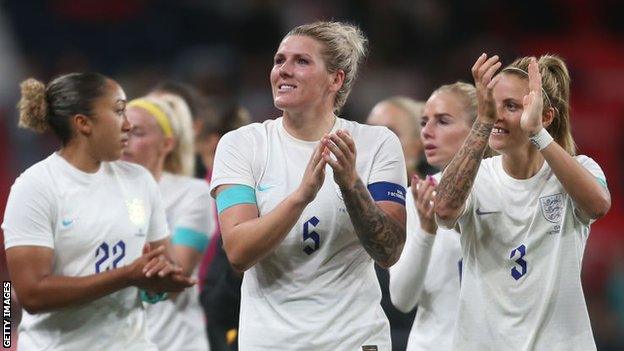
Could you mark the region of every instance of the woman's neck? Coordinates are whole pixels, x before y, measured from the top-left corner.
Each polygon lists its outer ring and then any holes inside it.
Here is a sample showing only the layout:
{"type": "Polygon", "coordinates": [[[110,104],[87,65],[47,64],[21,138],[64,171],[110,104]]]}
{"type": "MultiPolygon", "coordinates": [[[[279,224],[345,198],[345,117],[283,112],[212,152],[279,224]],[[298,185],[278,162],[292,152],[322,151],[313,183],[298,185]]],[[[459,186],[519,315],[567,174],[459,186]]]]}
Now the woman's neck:
{"type": "Polygon", "coordinates": [[[527,179],[532,177],[539,172],[544,162],[544,158],[538,150],[531,145],[528,145],[529,150],[524,149],[514,153],[510,153],[502,155],[502,163],[504,171],[513,178],[518,179],[527,179]]]}
{"type": "Polygon", "coordinates": [[[94,173],[98,171],[100,167],[101,161],[86,148],[86,146],[77,141],[71,141],[59,150],[58,154],[66,160],[70,164],[81,171],[88,173],[94,173]]]}
{"type": "Polygon", "coordinates": [[[306,141],[315,141],[320,140],[323,136],[331,131],[334,125],[336,118],[332,110],[323,110],[325,111],[313,110],[315,111],[297,112],[297,113],[286,111],[285,110],[283,115],[284,127],[289,134],[298,139],[306,141]]]}

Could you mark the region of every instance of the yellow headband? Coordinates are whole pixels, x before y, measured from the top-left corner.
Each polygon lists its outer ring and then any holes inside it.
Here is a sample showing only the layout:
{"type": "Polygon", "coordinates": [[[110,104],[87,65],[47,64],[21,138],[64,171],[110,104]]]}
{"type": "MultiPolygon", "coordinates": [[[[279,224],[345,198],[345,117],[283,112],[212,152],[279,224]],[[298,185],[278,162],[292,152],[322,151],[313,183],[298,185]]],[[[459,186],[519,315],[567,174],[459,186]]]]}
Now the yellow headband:
{"type": "Polygon", "coordinates": [[[127,105],[127,107],[138,107],[143,109],[150,113],[156,120],[158,124],[164,133],[166,137],[172,137],[173,134],[170,122],[165,113],[159,106],[154,103],[142,98],[131,100],[127,105]]]}

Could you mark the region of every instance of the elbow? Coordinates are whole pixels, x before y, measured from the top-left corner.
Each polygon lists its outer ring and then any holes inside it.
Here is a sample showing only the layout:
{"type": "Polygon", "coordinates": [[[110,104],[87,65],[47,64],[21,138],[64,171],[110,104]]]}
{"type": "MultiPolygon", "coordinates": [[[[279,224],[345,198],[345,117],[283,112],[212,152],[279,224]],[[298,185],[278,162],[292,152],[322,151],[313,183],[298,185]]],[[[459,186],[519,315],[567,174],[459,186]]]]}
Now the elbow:
{"type": "Polygon", "coordinates": [[[21,299],[18,295],[18,300],[20,304],[28,313],[33,315],[36,314],[41,313],[45,311],[44,306],[41,302],[41,300],[33,296],[21,296],[21,299]]]}
{"type": "Polygon", "coordinates": [[[589,210],[587,212],[590,218],[595,219],[599,219],[605,216],[608,212],[611,206],[611,202],[609,197],[608,196],[604,196],[598,200],[594,206],[589,210]]]}
{"type": "Polygon", "coordinates": [[[450,223],[454,222],[457,218],[458,216],[458,212],[456,209],[452,209],[447,206],[440,206],[436,205],[435,208],[435,215],[440,222],[445,223],[450,223]]]}
{"type": "Polygon", "coordinates": [[[224,247],[226,254],[228,260],[232,269],[238,273],[243,273],[249,269],[253,266],[252,262],[249,262],[243,253],[233,248],[228,248],[230,249],[224,247]]]}

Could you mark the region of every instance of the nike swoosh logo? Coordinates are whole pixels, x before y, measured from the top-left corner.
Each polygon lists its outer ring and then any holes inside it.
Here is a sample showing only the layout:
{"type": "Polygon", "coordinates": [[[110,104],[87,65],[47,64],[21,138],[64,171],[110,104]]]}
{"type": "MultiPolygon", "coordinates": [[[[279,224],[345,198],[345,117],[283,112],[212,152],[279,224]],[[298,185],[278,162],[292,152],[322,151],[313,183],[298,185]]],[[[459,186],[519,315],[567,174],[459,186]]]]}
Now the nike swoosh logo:
{"type": "Polygon", "coordinates": [[[276,186],[274,185],[268,185],[262,186],[264,185],[258,185],[257,190],[261,192],[267,191],[268,190],[276,186]]]}
{"type": "Polygon", "coordinates": [[[501,213],[501,211],[481,211],[481,209],[479,208],[476,209],[476,214],[479,215],[485,215],[490,214],[501,213]]]}
{"type": "Polygon", "coordinates": [[[73,223],[73,219],[64,219],[63,221],[62,219],[62,224],[64,227],[68,227],[69,226],[73,223]]]}

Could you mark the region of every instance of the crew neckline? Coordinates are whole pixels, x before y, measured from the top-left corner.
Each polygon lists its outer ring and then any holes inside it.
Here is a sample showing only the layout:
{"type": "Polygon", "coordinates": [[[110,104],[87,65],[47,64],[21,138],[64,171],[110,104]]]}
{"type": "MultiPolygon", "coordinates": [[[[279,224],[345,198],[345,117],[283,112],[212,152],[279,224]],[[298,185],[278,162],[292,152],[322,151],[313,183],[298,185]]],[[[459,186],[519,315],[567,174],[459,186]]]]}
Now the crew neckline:
{"type": "Polygon", "coordinates": [[[538,172],[532,176],[528,178],[524,179],[518,179],[513,177],[507,173],[502,162],[502,155],[495,161],[498,163],[497,167],[502,179],[508,184],[513,185],[524,186],[531,185],[540,181],[547,172],[549,168],[548,164],[545,159],[542,165],[538,172]]]}
{"type": "Polygon", "coordinates": [[[92,173],[82,171],[73,165],[59,154],[56,150],[52,155],[53,159],[60,167],[63,171],[76,180],[80,182],[87,183],[92,182],[100,178],[104,171],[103,162],[101,162],[99,167],[97,171],[92,173]]]}
{"type": "MultiPolygon", "coordinates": [[[[315,146],[323,138],[313,141],[307,141],[299,139],[295,137],[288,132],[284,126],[283,122],[285,117],[278,117],[278,128],[281,134],[285,135],[288,139],[300,145],[307,146],[315,146]]],[[[334,124],[329,132],[330,133],[334,132],[339,129],[342,123],[341,118],[336,116],[334,124]]]]}

